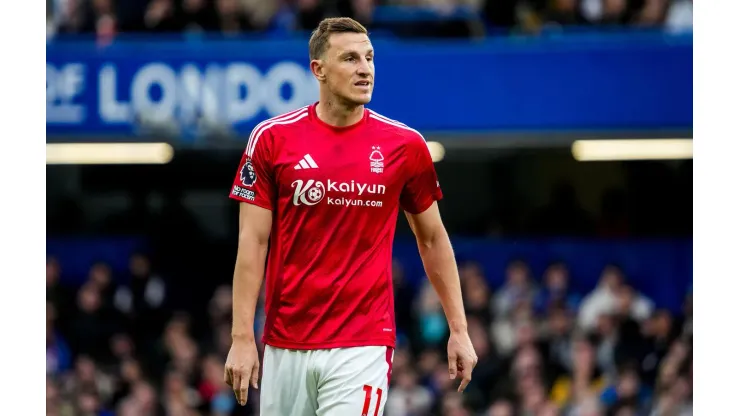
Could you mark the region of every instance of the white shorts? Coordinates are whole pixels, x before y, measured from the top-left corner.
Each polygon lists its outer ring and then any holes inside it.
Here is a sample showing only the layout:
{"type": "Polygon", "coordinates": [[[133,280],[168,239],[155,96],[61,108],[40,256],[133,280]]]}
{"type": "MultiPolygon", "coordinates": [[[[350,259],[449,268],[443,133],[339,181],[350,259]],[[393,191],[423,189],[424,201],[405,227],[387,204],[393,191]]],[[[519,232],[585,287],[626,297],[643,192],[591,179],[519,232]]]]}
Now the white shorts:
{"type": "Polygon", "coordinates": [[[260,386],[260,416],[382,416],[388,394],[388,389],[392,365],[393,349],[385,346],[374,346],[317,350],[291,350],[265,346],[262,380],[260,386]]]}

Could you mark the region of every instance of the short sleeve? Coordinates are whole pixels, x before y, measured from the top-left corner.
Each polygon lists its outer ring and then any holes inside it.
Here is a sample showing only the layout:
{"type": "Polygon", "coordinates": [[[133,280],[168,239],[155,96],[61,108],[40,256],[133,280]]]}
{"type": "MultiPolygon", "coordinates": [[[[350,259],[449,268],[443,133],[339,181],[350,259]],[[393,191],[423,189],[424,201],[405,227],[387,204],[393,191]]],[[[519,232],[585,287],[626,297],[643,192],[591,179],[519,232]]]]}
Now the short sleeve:
{"type": "Polygon", "coordinates": [[[425,140],[419,135],[416,137],[412,138],[407,146],[407,154],[406,159],[408,164],[407,175],[407,179],[404,185],[401,196],[401,205],[404,210],[412,214],[418,214],[424,212],[431,206],[433,202],[442,199],[442,195],[433,161],[425,140]]]}
{"type": "Polygon", "coordinates": [[[271,138],[268,131],[253,133],[242,156],[231,190],[230,197],[238,201],[253,204],[274,211],[276,194],[276,185],[273,174],[273,166],[270,152],[271,138]]]}

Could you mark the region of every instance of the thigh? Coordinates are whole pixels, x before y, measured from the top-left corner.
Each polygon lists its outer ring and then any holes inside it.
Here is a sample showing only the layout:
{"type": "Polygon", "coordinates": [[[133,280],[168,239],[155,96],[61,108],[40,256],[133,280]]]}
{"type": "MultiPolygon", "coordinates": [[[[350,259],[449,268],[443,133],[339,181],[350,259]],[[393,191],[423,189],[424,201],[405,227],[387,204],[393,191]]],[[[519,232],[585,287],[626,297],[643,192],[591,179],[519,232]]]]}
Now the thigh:
{"type": "Polygon", "coordinates": [[[310,352],[283,349],[266,346],[262,366],[262,378],[260,386],[260,416],[315,416],[317,407],[316,400],[316,380],[309,367],[310,363],[310,352]]]}
{"type": "Polygon", "coordinates": [[[318,388],[318,405],[317,416],[382,416],[388,394],[388,388],[392,365],[393,350],[388,347],[372,346],[368,347],[347,348],[327,350],[322,354],[318,388]]]}

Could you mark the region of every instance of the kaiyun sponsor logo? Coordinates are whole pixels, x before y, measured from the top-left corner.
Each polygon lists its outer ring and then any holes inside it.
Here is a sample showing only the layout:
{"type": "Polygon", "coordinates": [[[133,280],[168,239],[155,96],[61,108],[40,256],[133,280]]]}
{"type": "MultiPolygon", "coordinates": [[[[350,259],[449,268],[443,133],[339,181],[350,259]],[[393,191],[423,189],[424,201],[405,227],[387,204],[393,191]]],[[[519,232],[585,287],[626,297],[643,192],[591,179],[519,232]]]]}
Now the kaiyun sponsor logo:
{"type": "MultiPolygon", "coordinates": [[[[379,184],[369,184],[352,181],[348,182],[343,182],[327,180],[326,186],[322,181],[310,179],[305,181],[303,180],[296,180],[291,184],[294,189],[293,202],[295,206],[304,205],[312,206],[317,204],[323,200],[327,193],[336,193],[349,194],[358,196],[367,195],[382,195],[386,193],[386,186],[379,184]]],[[[359,200],[354,203],[352,198],[342,198],[343,203],[340,205],[349,206],[382,206],[382,201],[365,201],[359,200]]],[[[328,198],[332,201],[336,201],[336,198],[328,198]]],[[[329,202],[333,205],[337,205],[336,204],[329,202]]]]}

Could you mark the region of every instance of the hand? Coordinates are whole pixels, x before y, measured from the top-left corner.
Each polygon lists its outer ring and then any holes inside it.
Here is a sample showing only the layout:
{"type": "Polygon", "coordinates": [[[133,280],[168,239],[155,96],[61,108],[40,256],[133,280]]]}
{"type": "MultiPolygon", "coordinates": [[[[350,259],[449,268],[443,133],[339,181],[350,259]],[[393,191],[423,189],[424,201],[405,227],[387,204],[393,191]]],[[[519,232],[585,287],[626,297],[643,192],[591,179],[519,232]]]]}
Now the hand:
{"type": "Polygon", "coordinates": [[[248,388],[250,384],[254,389],[258,389],[259,368],[260,367],[257,350],[254,340],[249,341],[241,340],[235,340],[232,344],[226,361],[224,375],[224,381],[233,388],[238,403],[243,406],[246,404],[248,396],[248,388]]]}
{"type": "Polygon", "coordinates": [[[460,331],[451,333],[448,343],[448,366],[451,379],[461,378],[461,383],[457,392],[462,392],[467,386],[472,378],[472,373],[473,369],[478,362],[478,358],[475,352],[467,331],[460,331]]]}

